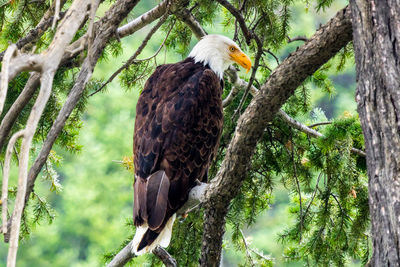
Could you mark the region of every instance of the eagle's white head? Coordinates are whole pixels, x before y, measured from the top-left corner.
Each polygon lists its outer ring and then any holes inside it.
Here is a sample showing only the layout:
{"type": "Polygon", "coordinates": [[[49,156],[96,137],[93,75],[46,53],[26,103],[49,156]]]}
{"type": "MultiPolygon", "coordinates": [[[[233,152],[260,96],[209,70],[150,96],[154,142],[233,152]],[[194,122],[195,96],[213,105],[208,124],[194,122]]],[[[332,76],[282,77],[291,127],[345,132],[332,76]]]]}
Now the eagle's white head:
{"type": "Polygon", "coordinates": [[[251,68],[251,62],[249,58],[240,48],[234,41],[229,38],[221,35],[211,34],[203,37],[193,48],[189,56],[190,57],[194,58],[195,62],[200,62],[206,65],[208,64],[213,71],[222,79],[224,71],[233,63],[235,62],[247,70],[247,73],[251,68]]]}

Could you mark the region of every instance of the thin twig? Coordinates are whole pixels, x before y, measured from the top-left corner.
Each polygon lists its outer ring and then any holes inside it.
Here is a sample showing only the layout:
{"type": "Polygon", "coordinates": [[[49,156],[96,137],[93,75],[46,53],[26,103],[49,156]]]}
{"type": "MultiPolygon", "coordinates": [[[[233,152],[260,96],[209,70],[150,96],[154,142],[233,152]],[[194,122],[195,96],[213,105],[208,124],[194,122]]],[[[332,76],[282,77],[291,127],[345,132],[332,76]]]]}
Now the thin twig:
{"type": "Polygon", "coordinates": [[[331,122],[327,121],[329,122],[321,122],[309,125],[309,126],[307,127],[312,128],[323,125],[328,125],[333,123],[331,122]]]}
{"type": "Polygon", "coordinates": [[[280,63],[279,58],[269,49],[264,49],[264,51],[272,56],[275,60],[278,66],[280,63]]]}
{"type": "Polygon", "coordinates": [[[255,264],[251,256],[251,255],[248,244],[247,243],[246,239],[242,230],[240,228],[240,231],[244,245],[245,245],[246,254],[250,261],[251,266],[255,266],[255,264]]]}
{"type": "Polygon", "coordinates": [[[223,6],[235,17],[239,24],[245,38],[248,45],[250,45],[251,40],[253,37],[253,35],[247,27],[244,19],[240,11],[241,10],[236,9],[231,3],[225,0],[217,0],[217,2],[218,2],[223,6]]]}
{"type": "Polygon", "coordinates": [[[272,260],[273,259],[269,258],[261,253],[255,249],[251,248],[249,248],[251,252],[255,253],[257,255],[261,258],[267,261],[271,262],[272,260]]]}
{"type": "Polygon", "coordinates": [[[318,176],[316,183],[316,187],[314,191],[311,199],[308,205],[307,206],[306,210],[304,212],[304,216],[306,216],[310,207],[311,207],[311,205],[315,197],[316,193],[318,189],[318,185],[321,177],[323,173],[321,171],[320,174],[318,176]]]}
{"type": "Polygon", "coordinates": [[[296,41],[300,41],[307,42],[308,40],[309,39],[303,36],[300,36],[292,38],[291,39],[288,35],[287,40],[288,38],[288,43],[290,43],[296,41]]]}
{"type": "Polygon", "coordinates": [[[148,42],[154,34],[162,25],[168,17],[168,11],[149,32],[145,38],[142,43],[135,52],[126,62],[123,66],[122,66],[110,76],[106,82],[101,85],[102,86],[87,97],[91,97],[99,92],[107,85],[125,69],[127,69],[131,64],[144,61],[156,56],[159,52],[165,43],[165,42],[175,23],[175,21],[168,32],[167,36],[164,40],[162,44],[159,48],[155,54],[147,59],[137,60],[138,61],[135,60],[137,56],[141,53],[146,46],[148,42]]]}
{"type": "Polygon", "coordinates": [[[294,177],[295,179],[298,192],[299,196],[300,217],[300,223],[299,236],[300,234],[299,242],[301,242],[302,238],[302,233],[304,225],[303,209],[302,204],[302,198],[300,184],[297,174],[297,170],[294,153],[295,149],[294,147],[291,152],[291,153],[293,164],[294,177]]]}
{"type": "Polygon", "coordinates": [[[258,69],[261,57],[263,53],[263,49],[262,47],[263,43],[259,37],[255,35],[253,35],[255,40],[256,40],[257,46],[257,52],[255,58],[255,60],[251,76],[244,94],[240,102],[238,107],[235,112],[233,116],[234,120],[240,113],[245,101],[246,101],[248,95],[255,79],[255,76],[258,69]]]}
{"type": "Polygon", "coordinates": [[[55,26],[57,22],[60,17],[59,18],[60,8],[60,0],[55,0],[56,2],[55,7],[55,11],[53,20],[52,25],[52,30],[56,29],[55,28],[55,26]]]}

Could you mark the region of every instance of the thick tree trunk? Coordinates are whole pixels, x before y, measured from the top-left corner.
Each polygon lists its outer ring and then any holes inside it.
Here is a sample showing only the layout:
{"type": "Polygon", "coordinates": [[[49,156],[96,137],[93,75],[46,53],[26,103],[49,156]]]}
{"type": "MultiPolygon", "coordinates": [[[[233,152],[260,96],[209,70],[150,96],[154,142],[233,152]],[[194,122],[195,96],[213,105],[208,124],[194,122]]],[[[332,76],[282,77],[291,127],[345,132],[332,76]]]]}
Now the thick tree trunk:
{"type": "Polygon", "coordinates": [[[362,124],[365,140],[369,181],[369,198],[372,228],[373,254],[371,261],[371,266],[399,266],[400,262],[400,120],[400,33],[400,6],[399,1],[391,0],[373,0],[369,1],[357,0],[352,0],[351,5],[353,21],[353,29],[358,83],[356,97],[360,119],[362,124]]]}

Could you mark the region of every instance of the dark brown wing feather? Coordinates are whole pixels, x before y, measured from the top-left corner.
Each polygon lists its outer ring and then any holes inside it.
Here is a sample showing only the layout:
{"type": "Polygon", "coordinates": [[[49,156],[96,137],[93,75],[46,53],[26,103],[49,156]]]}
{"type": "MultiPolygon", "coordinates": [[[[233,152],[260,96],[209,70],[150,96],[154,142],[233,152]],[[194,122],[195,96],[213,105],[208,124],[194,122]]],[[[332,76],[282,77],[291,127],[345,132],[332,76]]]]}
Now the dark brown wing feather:
{"type": "MultiPolygon", "coordinates": [[[[221,97],[222,83],[213,71],[199,63],[194,63],[193,59],[189,58],[179,63],[159,66],[146,83],[137,104],[134,139],[135,191],[134,217],[135,225],[140,225],[144,222],[152,225],[152,233],[148,233],[148,245],[152,242],[165,225],[168,220],[187,200],[189,191],[196,185],[196,179],[203,180],[207,175],[207,171],[212,160],[221,135],[223,119],[221,97]],[[150,175],[162,169],[169,181],[168,190],[168,195],[164,202],[164,190],[161,198],[158,193],[148,191],[150,187],[145,185],[151,181],[150,175]],[[159,225],[161,217],[163,222],[159,225]]],[[[155,179],[151,188],[166,188],[165,180],[155,179]]]]}
{"type": "Polygon", "coordinates": [[[155,230],[160,227],[164,220],[167,208],[169,187],[170,187],[170,183],[168,178],[163,170],[159,170],[150,176],[147,180],[147,196],[146,205],[148,217],[148,225],[151,230],[155,230]]]}

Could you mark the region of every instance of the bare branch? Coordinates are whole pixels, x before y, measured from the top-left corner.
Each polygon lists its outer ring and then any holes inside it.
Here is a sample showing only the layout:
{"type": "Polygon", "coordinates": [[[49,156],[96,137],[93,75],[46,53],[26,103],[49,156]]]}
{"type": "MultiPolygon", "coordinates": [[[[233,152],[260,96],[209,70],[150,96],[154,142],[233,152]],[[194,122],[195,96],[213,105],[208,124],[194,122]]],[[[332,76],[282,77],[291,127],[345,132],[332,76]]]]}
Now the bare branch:
{"type": "Polygon", "coordinates": [[[111,262],[106,265],[106,267],[121,267],[125,265],[128,261],[132,259],[135,255],[132,251],[132,247],[133,245],[131,240],[124,248],[119,251],[117,255],[115,255],[111,262]]]}
{"type": "Polygon", "coordinates": [[[333,123],[328,121],[326,122],[321,122],[312,124],[307,127],[312,128],[319,126],[332,124],[333,123]]]}
{"type": "Polygon", "coordinates": [[[17,48],[15,44],[11,44],[7,49],[5,55],[5,57],[2,63],[2,68],[1,75],[0,80],[1,78],[0,91],[0,116],[2,113],[6,98],[8,89],[8,83],[9,79],[8,78],[10,66],[10,63],[11,59],[15,52],[17,48]]]}
{"type": "Polygon", "coordinates": [[[55,26],[57,22],[60,18],[59,14],[60,12],[60,0],[55,0],[55,11],[52,24],[52,28],[54,31],[55,27],[55,26]]]}
{"type": "Polygon", "coordinates": [[[20,54],[13,58],[8,69],[8,79],[9,81],[13,79],[18,74],[23,71],[34,71],[41,72],[43,67],[44,59],[41,55],[35,54],[20,54]]]}
{"type": "Polygon", "coordinates": [[[297,129],[314,137],[323,137],[323,134],[320,133],[315,130],[310,128],[305,125],[304,125],[290,117],[289,115],[282,110],[280,109],[277,114],[285,121],[294,128],[297,129]]]}
{"type": "Polygon", "coordinates": [[[248,244],[245,236],[242,230],[240,230],[240,231],[244,245],[245,245],[246,254],[249,259],[249,260],[251,264],[251,266],[255,266],[255,264],[252,257],[251,258],[250,248],[248,244]]]}
{"type": "Polygon", "coordinates": [[[35,72],[30,77],[25,85],[23,90],[8,111],[1,122],[0,129],[0,148],[2,147],[10,131],[18,116],[22,110],[32,97],[36,89],[38,88],[40,79],[40,74],[35,72]]]}
{"type": "MultiPolygon", "coordinates": [[[[111,262],[106,265],[106,267],[121,267],[123,266],[136,256],[132,251],[132,242],[131,240],[124,248],[120,250],[117,255],[115,255],[111,262]]],[[[167,267],[174,267],[178,266],[176,260],[163,248],[159,246],[158,246],[153,250],[153,254],[157,256],[164,264],[167,267]]]]}
{"type": "MultiPolygon", "coordinates": [[[[223,100],[222,105],[223,103],[223,107],[227,107],[229,105],[239,92],[241,90],[246,90],[247,87],[248,89],[248,83],[245,81],[239,78],[237,71],[232,65],[225,73],[229,78],[232,85],[232,88],[230,92],[227,97],[223,100]]],[[[253,85],[251,85],[249,89],[251,94],[255,96],[258,91],[258,89],[253,85]]]]}
{"type": "Polygon", "coordinates": [[[292,38],[291,39],[288,35],[287,40],[288,38],[288,43],[290,43],[296,41],[300,41],[307,42],[308,40],[306,37],[300,36],[292,38]]]}
{"type": "Polygon", "coordinates": [[[43,74],[41,80],[42,87],[28,119],[26,128],[24,130],[24,138],[22,139],[21,152],[19,163],[19,170],[18,187],[12,219],[12,226],[11,230],[10,243],[7,260],[7,266],[15,266],[18,247],[20,224],[21,218],[25,203],[25,197],[27,185],[27,180],[29,157],[29,153],[31,146],[31,144],[36,128],[51,92],[54,73],[51,71],[43,74]]]}
{"type": "Polygon", "coordinates": [[[7,263],[7,267],[14,267],[16,263],[16,257],[17,253],[21,218],[25,203],[25,198],[27,186],[27,182],[29,154],[33,137],[39,121],[51,93],[53,79],[55,72],[64,53],[66,47],[72,39],[85,15],[81,8],[86,6],[84,0],[75,0],[72,4],[67,13],[68,21],[62,21],[58,31],[48,49],[39,55],[31,55],[23,54],[18,56],[12,60],[8,69],[10,72],[7,79],[11,79],[21,71],[25,69],[43,70],[41,78],[41,89],[29,116],[24,131],[21,148],[21,153],[19,161],[18,189],[13,213],[10,240],[10,244],[8,252],[7,263]]]}
{"type": "MultiPolygon", "coordinates": [[[[8,190],[9,172],[11,163],[11,159],[14,146],[18,138],[22,137],[24,135],[24,131],[23,130],[14,134],[10,140],[6,150],[6,153],[3,168],[2,194],[1,201],[2,199],[2,220],[3,222],[7,222],[8,208],[7,209],[8,199],[8,190]]],[[[5,223],[4,223],[2,227],[2,234],[6,234],[8,230],[7,224],[5,223]]]]}
{"type": "Polygon", "coordinates": [[[165,0],[161,2],[157,5],[157,6],[147,12],[143,14],[139,17],[120,27],[117,32],[120,37],[123,37],[132,34],[146,25],[147,25],[159,18],[166,12],[168,3],[169,3],[169,0],[165,0]]]}
{"type": "Polygon", "coordinates": [[[178,266],[176,261],[166,250],[159,246],[158,246],[153,250],[153,254],[154,254],[163,262],[166,267],[176,267],[178,266]]]}
{"type": "MultiPolygon", "coordinates": [[[[208,188],[208,183],[201,183],[197,186],[196,186],[190,191],[188,200],[185,204],[177,213],[178,217],[180,215],[186,214],[199,204],[205,201],[205,193],[208,188]]],[[[123,266],[131,259],[136,256],[132,252],[132,241],[126,245],[117,255],[115,255],[111,262],[106,267],[118,267],[123,266]]],[[[160,256],[156,254],[158,252],[153,251],[153,253],[160,257],[160,256]]],[[[161,246],[160,249],[165,250],[161,248],[161,246]]],[[[164,262],[163,260],[164,264],[167,264],[164,262]]]]}

